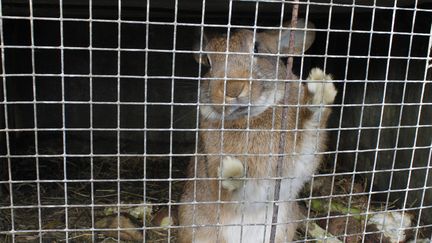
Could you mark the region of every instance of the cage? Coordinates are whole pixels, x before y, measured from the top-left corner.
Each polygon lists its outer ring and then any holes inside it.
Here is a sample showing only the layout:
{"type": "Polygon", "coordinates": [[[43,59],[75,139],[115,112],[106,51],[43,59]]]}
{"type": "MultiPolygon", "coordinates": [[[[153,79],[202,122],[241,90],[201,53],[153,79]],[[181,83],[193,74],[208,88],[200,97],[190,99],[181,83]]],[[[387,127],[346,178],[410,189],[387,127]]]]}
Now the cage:
{"type": "MultiPolygon", "coordinates": [[[[432,137],[431,30],[432,2],[428,0],[393,1],[381,0],[322,0],[300,1],[265,0],[210,1],[184,0],[0,0],[1,75],[0,110],[0,242],[189,242],[179,235],[192,232],[192,242],[429,242],[432,238],[432,137]],[[270,116],[266,127],[253,128],[251,110],[261,106],[251,102],[253,82],[296,85],[308,88],[310,70],[317,66],[333,76],[327,81],[338,90],[333,103],[315,106],[317,110],[332,109],[327,124],[312,131],[327,134],[326,149],[316,148],[306,155],[320,158],[320,168],[304,178],[300,189],[287,201],[296,203],[298,218],[285,221],[278,220],[278,209],[284,202],[284,181],[294,180],[277,174],[259,179],[270,182],[271,188],[259,187],[268,193],[265,201],[247,202],[246,197],[248,183],[260,184],[258,179],[249,177],[246,164],[239,178],[226,180],[219,169],[215,176],[199,177],[194,171],[203,155],[218,157],[217,168],[223,168],[225,158],[247,158],[256,156],[281,161],[295,154],[295,149],[286,154],[283,147],[305,131],[299,125],[274,127],[281,117],[270,116]],[[249,74],[242,80],[233,79],[247,86],[248,101],[244,103],[247,124],[239,127],[203,127],[202,108],[210,105],[200,99],[203,86],[217,81],[223,86],[222,119],[229,108],[226,98],[232,81],[226,70],[238,69],[238,63],[232,66],[228,59],[233,55],[244,56],[253,64],[256,56],[274,60],[291,75],[297,74],[300,79],[278,77],[278,68],[270,67],[276,76],[257,81],[252,76],[254,65],[249,65],[249,74]],[[209,153],[200,137],[205,133],[226,134],[240,132],[252,137],[254,132],[279,133],[271,144],[281,144],[282,150],[255,154],[249,151],[237,154],[224,151],[224,134],[213,137],[220,152],[209,153]],[[217,209],[204,212],[217,218],[213,223],[182,223],[178,210],[186,204],[198,208],[201,203],[213,203],[217,209]],[[215,201],[201,202],[195,198],[206,192],[195,190],[201,181],[213,181],[218,184],[215,201]],[[246,205],[266,205],[266,218],[258,222],[247,222],[246,205]],[[223,75],[214,79],[207,75],[212,69],[207,55],[222,55],[223,75]],[[247,30],[255,49],[231,51],[229,41],[244,45],[245,39],[232,39],[247,30]],[[229,223],[222,220],[224,207],[230,204],[238,207],[237,216],[242,220],[229,223]],[[268,42],[258,37],[271,31],[276,37],[278,48],[273,54],[264,50],[268,42]],[[276,230],[293,223],[298,225],[292,238],[277,239],[276,230]],[[299,53],[293,51],[293,45],[299,33],[314,33],[314,42],[307,48],[307,35],[303,35],[299,53]],[[233,193],[243,194],[238,200],[223,200],[227,189],[223,183],[236,186],[233,193]],[[225,49],[219,52],[205,48],[213,38],[225,43],[225,49]],[[185,184],[194,185],[193,199],[184,201],[185,184]],[[204,227],[215,229],[204,241],[197,236],[204,227]],[[290,31],[286,40],[289,51],[282,53],[281,46],[284,31],[290,31]]],[[[314,110],[313,104],[287,104],[281,101],[265,109],[286,111],[291,108],[297,111],[294,122],[299,123],[302,108],[314,110]]],[[[246,139],[246,144],[254,143],[261,148],[269,145],[246,139]]]]}

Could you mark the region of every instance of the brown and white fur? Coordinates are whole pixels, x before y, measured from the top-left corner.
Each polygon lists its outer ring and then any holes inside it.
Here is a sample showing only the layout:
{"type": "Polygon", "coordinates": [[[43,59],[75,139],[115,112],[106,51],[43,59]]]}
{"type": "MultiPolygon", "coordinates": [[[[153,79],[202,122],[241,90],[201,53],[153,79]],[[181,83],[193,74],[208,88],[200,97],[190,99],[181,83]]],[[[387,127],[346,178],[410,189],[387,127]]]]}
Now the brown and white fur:
{"type": "MultiPolygon", "coordinates": [[[[270,228],[275,181],[277,157],[270,155],[279,153],[279,141],[281,134],[282,107],[274,105],[282,103],[284,91],[284,80],[286,76],[286,66],[275,56],[251,55],[255,50],[262,54],[269,53],[277,53],[279,32],[271,31],[257,33],[255,47],[253,41],[253,31],[240,30],[232,33],[229,40],[229,51],[242,54],[229,54],[225,66],[226,54],[210,53],[199,58],[203,64],[209,65],[210,69],[203,79],[200,91],[200,102],[209,104],[201,106],[200,129],[214,129],[200,132],[199,142],[202,154],[208,154],[191,160],[188,170],[188,177],[197,179],[186,183],[179,210],[179,243],[195,242],[200,243],[240,243],[269,242],[270,228]],[[254,79],[272,79],[277,81],[258,81],[254,79]],[[225,99],[225,112],[221,107],[225,99]],[[222,137],[222,123],[225,130],[222,137]],[[228,79],[224,85],[225,74],[228,79]],[[207,76],[213,80],[206,80],[207,76]],[[214,178],[210,180],[201,178],[214,178]],[[251,105],[248,110],[249,101],[251,105]]],[[[290,106],[288,110],[285,152],[281,174],[284,178],[281,183],[280,202],[276,235],[276,243],[292,241],[300,214],[297,206],[293,201],[304,184],[316,170],[322,157],[316,153],[325,150],[326,133],[322,130],[318,132],[317,128],[325,128],[331,109],[323,105],[332,104],[336,93],[334,85],[330,82],[331,77],[315,67],[311,72],[305,86],[296,81],[288,81],[289,89],[289,104],[316,105],[308,107],[298,107],[290,106]],[[296,127],[302,130],[295,133],[296,127]]],[[[225,52],[227,43],[226,36],[217,36],[212,38],[205,37],[203,51],[218,52],[225,52]]],[[[295,50],[299,54],[306,34],[305,49],[309,48],[314,38],[313,32],[296,31],[295,50]]],[[[282,32],[280,48],[281,52],[288,50],[289,30],[282,32]]],[[[305,27],[305,22],[300,20],[297,27],[305,27]]]]}

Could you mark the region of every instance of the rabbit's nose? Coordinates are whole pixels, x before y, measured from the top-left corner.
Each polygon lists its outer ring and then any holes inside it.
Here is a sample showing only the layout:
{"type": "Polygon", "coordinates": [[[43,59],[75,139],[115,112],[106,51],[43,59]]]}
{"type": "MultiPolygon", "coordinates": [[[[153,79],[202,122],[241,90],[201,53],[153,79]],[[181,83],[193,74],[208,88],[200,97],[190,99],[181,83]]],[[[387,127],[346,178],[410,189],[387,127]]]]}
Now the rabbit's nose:
{"type": "Polygon", "coordinates": [[[227,98],[236,98],[240,96],[244,91],[246,87],[246,82],[244,81],[228,81],[227,83],[226,90],[226,94],[227,98]]]}

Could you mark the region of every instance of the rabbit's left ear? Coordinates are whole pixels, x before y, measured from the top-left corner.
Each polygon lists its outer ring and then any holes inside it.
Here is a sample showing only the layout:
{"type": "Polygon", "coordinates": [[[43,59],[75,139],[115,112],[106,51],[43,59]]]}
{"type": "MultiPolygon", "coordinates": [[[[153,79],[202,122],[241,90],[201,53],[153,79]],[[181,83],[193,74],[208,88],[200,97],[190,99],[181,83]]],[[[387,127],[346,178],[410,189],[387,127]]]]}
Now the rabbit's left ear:
{"type": "MultiPolygon", "coordinates": [[[[315,31],[307,29],[314,29],[315,27],[313,23],[307,22],[303,19],[298,19],[296,28],[299,28],[299,30],[295,30],[294,51],[295,54],[299,54],[303,53],[309,49],[313,43],[315,39],[315,31]]],[[[277,53],[279,48],[278,44],[280,31],[276,30],[268,31],[262,33],[261,41],[267,44],[272,53],[277,53]]],[[[289,52],[290,30],[283,30],[280,34],[280,52],[285,54],[289,52]]],[[[284,26],[289,26],[291,22],[285,22],[284,26]]]]}

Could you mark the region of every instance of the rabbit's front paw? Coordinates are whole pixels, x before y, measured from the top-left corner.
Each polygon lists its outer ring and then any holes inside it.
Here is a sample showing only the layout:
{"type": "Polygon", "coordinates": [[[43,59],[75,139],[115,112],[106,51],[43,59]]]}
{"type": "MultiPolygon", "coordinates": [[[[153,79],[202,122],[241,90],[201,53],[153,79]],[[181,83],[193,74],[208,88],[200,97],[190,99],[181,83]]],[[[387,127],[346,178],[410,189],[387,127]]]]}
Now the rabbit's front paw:
{"type": "Polygon", "coordinates": [[[243,165],[241,161],[235,158],[228,156],[223,159],[221,168],[219,168],[219,175],[222,179],[222,187],[227,190],[230,191],[236,190],[242,186],[242,181],[235,178],[239,178],[243,177],[244,173],[244,169],[243,165]]]}
{"type": "Polygon", "coordinates": [[[318,104],[333,104],[337,91],[334,85],[331,81],[332,79],[331,75],[324,73],[324,71],[318,68],[315,68],[310,71],[309,76],[307,80],[309,81],[307,84],[308,91],[312,94],[311,99],[311,104],[317,105],[318,104]]]}

